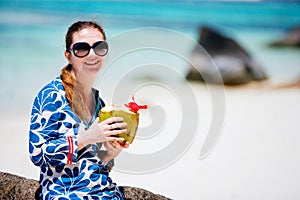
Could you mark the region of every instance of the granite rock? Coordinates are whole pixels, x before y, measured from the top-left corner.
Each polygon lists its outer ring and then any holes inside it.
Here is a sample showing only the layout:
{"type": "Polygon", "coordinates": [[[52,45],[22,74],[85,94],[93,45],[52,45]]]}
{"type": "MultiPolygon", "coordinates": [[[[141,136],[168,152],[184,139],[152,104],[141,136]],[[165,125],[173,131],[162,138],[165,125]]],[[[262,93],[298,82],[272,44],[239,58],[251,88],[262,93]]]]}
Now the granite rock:
{"type": "Polygon", "coordinates": [[[120,188],[124,195],[126,200],[169,200],[171,199],[158,194],[155,194],[151,192],[141,188],[126,186],[120,186],[120,188]]]}
{"type": "Polygon", "coordinates": [[[300,48],[300,25],[299,25],[292,28],[285,33],[283,37],[275,41],[270,43],[270,46],[273,47],[295,47],[300,48]]]}
{"type": "Polygon", "coordinates": [[[39,187],[39,185],[38,181],[30,179],[28,179],[15,175],[10,174],[8,173],[0,172],[0,199],[3,200],[10,200],[17,199],[15,200],[27,199],[25,200],[35,199],[35,195],[36,191],[39,187]]]}
{"type": "MultiPolygon", "coordinates": [[[[0,200],[33,200],[37,199],[39,190],[39,184],[37,180],[29,179],[16,175],[10,174],[11,173],[0,172],[0,200]]],[[[141,188],[126,186],[120,186],[120,190],[122,190],[124,194],[126,200],[169,200],[171,199],[158,194],[155,194],[147,190],[141,188]]]]}
{"type": "Polygon", "coordinates": [[[204,26],[200,29],[198,41],[199,45],[195,46],[191,54],[191,61],[192,65],[190,70],[186,76],[187,80],[198,81],[209,83],[217,84],[234,85],[247,83],[254,80],[257,81],[268,79],[264,71],[261,67],[240,44],[228,36],[213,28],[204,26]]]}

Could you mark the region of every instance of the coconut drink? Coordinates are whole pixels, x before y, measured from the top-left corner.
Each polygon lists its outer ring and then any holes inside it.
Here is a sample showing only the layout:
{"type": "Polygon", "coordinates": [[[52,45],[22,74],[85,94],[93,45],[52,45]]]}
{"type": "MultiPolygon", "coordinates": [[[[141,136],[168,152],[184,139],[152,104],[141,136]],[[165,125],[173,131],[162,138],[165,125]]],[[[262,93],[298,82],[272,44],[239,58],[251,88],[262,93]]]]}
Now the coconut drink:
{"type": "Polygon", "coordinates": [[[127,125],[127,132],[116,135],[116,137],[121,137],[125,139],[123,141],[119,141],[120,144],[125,144],[127,140],[131,145],[135,137],[138,128],[139,120],[139,112],[138,114],[139,109],[147,109],[147,105],[139,105],[135,103],[134,98],[135,97],[132,97],[133,101],[128,103],[129,104],[124,104],[124,106],[114,105],[110,105],[103,107],[100,111],[99,116],[99,120],[100,122],[112,117],[122,117],[125,123],[126,121],[127,125]]]}

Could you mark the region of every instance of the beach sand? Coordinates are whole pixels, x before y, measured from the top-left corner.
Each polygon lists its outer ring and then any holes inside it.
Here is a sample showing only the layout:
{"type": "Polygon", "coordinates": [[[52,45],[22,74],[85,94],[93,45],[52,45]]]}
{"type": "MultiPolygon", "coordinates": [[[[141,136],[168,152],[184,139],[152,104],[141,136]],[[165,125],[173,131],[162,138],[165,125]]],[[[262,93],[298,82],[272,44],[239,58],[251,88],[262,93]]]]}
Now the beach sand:
{"type": "MultiPolygon", "coordinates": [[[[196,96],[198,104],[199,119],[198,132],[195,139],[183,156],[172,164],[160,170],[149,173],[134,174],[121,172],[117,170],[112,171],[111,175],[117,184],[140,187],[175,199],[209,199],[213,200],[222,199],[241,199],[245,200],[260,199],[268,200],[299,199],[300,195],[299,187],[300,183],[300,175],[299,171],[300,165],[300,142],[300,93],[298,88],[273,89],[268,82],[235,87],[225,87],[225,118],[221,135],[215,147],[209,155],[203,159],[199,159],[199,154],[205,138],[205,134],[210,126],[213,108],[207,87],[201,84],[195,83],[191,84],[196,96]]],[[[0,143],[0,171],[8,172],[34,179],[39,179],[39,169],[32,164],[28,155],[28,129],[30,113],[30,105],[21,111],[15,112],[2,112],[0,116],[2,131],[0,143]]],[[[136,139],[131,148],[125,151],[133,153],[137,152],[142,153],[154,151],[166,145],[168,139],[172,140],[173,135],[157,136],[159,140],[152,138],[151,142],[136,139]]],[[[162,103],[169,103],[169,97],[162,95],[157,96],[162,103]]],[[[172,123],[174,118],[170,117],[169,122],[166,122],[166,130],[172,130],[168,123],[172,123]]],[[[174,124],[173,129],[179,128],[174,124]]]]}

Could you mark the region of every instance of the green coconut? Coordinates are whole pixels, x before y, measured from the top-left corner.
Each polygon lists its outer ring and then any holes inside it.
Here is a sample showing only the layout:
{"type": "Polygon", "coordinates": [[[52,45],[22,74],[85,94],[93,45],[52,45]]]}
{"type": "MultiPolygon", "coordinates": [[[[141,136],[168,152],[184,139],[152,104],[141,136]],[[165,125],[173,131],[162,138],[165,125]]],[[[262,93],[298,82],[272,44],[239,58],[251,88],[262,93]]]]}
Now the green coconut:
{"type": "Polygon", "coordinates": [[[107,106],[103,107],[100,111],[99,120],[100,122],[112,117],[122,117],[125,123],[126,121],[127,125],[127,132],[116,135],[116,137],[121,137],[125,139],[123,141],[119,141],[120,144],[125,144],[127,140],[130,144],[131,144],[135,138],[139,122],[139,114],[137,111],[136,113],[129,110],[125,107],[112,105],[111,106],[107,106]]]}

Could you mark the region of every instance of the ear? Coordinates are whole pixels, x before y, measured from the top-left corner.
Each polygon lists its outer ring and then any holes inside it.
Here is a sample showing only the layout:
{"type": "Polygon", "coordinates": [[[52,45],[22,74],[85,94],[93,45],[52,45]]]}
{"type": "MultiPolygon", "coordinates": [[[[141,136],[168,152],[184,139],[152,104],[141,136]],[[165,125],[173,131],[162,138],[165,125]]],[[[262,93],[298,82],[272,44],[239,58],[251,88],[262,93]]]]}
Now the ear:
{"type": "Polygon", "coordinates": [[[67,59],[70,64],[72,64],[71,57],[71,52],[67,51],[65,51],[64,54],[65,58],[67,59]]]}

